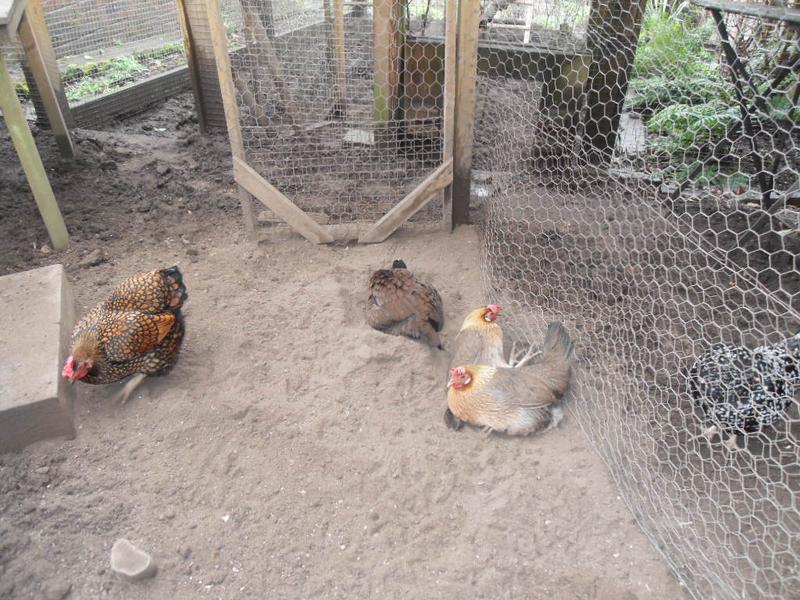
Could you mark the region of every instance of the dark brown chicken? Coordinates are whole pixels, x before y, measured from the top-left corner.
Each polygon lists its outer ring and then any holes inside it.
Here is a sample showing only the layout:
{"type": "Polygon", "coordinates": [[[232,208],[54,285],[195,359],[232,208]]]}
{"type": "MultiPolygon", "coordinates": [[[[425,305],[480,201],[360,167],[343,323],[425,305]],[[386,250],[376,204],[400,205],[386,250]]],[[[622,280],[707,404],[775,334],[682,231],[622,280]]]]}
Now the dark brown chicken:
{"type": "Polygon", "coordinates": [[[178,267],[133,275],[116,287],[109,298],[96,306],[79,321],[73,331],[71,352],[64,366],[62,375],[72,382],[79,380],[91,384],[104,384],[117,382],[130,376],[135,375],[124,388],[120,396],[123,402],[147,375],[156,376],[166,374],[176,361],[184,334],[184,327],[181,308],[188,295],[178,267]]]}
{"type": "Polygon", "coordinates": [[[494,367],[483,365],[465,365],[451,368],[448,386],[448,408],[445,414],[445,423],[457,429],[462,421],[494,431],[506,432],[510,435],[529,435],[557,425],[563,413],[557,403],[569,388],[573,345],[562,323],[551,323],[545,337],[542,360],[530,366],[519,368],[494,367]]]}
{"type": "Polygon", "coordinates": [[[394,335],[400,335],[419,340],[442,350],[442,344],[439,334],[444,324],[442,301],[438,292],[431,286],[417,280],[402,260],[395,260],[391,269],[381,269],[372,274],[369,281],[369,296],[367,306],[367,322],[372,328],[394,335]]]}

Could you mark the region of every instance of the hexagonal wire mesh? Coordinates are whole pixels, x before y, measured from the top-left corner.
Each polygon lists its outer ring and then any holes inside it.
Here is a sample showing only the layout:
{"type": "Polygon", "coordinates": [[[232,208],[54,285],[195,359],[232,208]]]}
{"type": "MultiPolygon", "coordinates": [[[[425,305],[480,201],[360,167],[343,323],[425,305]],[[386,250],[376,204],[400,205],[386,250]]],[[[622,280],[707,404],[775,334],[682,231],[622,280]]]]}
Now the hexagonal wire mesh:
{"type": "Polygon", "coordinates": [[[494,0],[483,5],[472,201],[484,199],[484,283],[491,299],[508,305],[513,337],[538,344],[546,321],[563,319],[579,342],[582,366],[573,413],[605,459],[638,521],[695,598],[787,598],[800,596],[800,451],[797,401],[798,377],[800,306],[798,207],[798,26],[792,22],[728,13],[721,15],[738,62],[727,63],[713,15],[688,3],[651,5],[639,30],[644,3],[625,0],[534,0],[525,3],[494,0]],[[747,426],[747,450],[738,452],[699,436],[710,424],[738,435],[747,426]],[[719,342],[747,349],[703,355],[719,342]],[[750,406],[752,422],[737,421],[732,416],[750,406]],[[702,356],[702,368],[690,371],[702,356]]]}
{"type": "MultiPolygon", "coordinates": [[[[242,45],[231,53],[231,63],[247,163],[312,218],[325,225],[364,223],[376,221],[400,201],[442,162],[442,102],[445,0],[386,0],[378,2],[327,0],[287,1],[241,0],[242,45]]],[[[420,225],[442,222],[442,202],[433,201],[411,218],[410,223],[420,225]]],[[[286,232],[281,220],[259,205],[261,227],[272,233],[286,232]]]]}

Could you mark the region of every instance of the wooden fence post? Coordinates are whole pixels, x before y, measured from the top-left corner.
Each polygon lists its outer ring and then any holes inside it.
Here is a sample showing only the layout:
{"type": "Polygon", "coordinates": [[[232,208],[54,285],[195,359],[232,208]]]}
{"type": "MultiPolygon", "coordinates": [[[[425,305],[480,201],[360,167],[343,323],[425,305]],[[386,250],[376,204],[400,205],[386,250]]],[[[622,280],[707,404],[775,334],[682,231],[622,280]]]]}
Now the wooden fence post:
{"type": "Polygon", "coordinates": [[[468,223],[469,217],[470,188],[476,102],[478,45],[480,14],[480,4],[478,0],[461,0],[459,4],[458,17],[458,30],[455,105],[455,128],[453,154],[453,180],[452,203],[453,225],[468,223]]]}
{"type": "MultiPolygon", "coordinates": [[[[222,20],[220,0],[207,0],[208,20],[211,40],[214,51],[220,89],[223,102],[229,140],[233,158],[243,160],[245,159],[243,143],[240,126],[239,114],[228,49],[227,35],[222,20]]],[[[255,236],[255,222],[250,194],[241,185],[237,185],[247,234],[252,240],[255,236]]]]}

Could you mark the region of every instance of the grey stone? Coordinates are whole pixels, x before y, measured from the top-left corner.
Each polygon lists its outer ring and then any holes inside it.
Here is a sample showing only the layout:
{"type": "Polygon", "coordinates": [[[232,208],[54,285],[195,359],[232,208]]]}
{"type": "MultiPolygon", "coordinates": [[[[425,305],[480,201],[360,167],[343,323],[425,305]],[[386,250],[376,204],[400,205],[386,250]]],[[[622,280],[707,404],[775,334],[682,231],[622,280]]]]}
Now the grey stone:
{"type": "Polygon", "coordinates": [[[61,436],[75,436],[72,413],[74,389],[61,375],[61,369],[67,357],[75,314],[72,293],[61,264],[0,277],[0,356],[0,452],[19,449],[35,441],[61,436]]]}
{"type": "Polygon", "coordinates": [[[96,266],[106,261],[106,257],[101,249],[95,249],[95,250],[86,255],[78,264],[80,268],[88,268],[96,266]]]}
{"type": "Polygon", "coordinates": [[[62,600],[70,595],[72,588],[71,583],[62,581],[56,581],[48,584],[44,587],[43,593],[46,600],[62,600]]]}
{"type": "Polygon", "coordinates": [[[112,548],[111,555],[111,569],[121,578],[128,581],[138,581],[153,577],[157,571],[157,565],[151,556],[147,553],[139,549],[126,539],[122,538],[116,540],[112,548]]]}

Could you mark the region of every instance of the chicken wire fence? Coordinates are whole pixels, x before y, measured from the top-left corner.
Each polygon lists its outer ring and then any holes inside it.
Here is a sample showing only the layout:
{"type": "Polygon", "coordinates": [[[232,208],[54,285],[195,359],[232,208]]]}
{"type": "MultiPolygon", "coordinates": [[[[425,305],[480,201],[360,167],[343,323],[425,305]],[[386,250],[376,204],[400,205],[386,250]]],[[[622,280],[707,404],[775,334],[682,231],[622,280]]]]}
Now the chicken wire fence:
{"type": "MultiPolygon", "coordinates": [[[[239,3],[242,26],[242,45],[230,54],[246,163],[319,224],[350,226],[375,221],[385,214],[441,164],[444,61],[445,0],[418,1],[390,0],[374,1],[308,0],[303,2],[243,0],[239,3]]],[[[433,201],[411,218],[410,227],[442,222],[442,203],[433,201]]],[[[286,230],[281,220],[265,208],[257,217],[262,228],[276,234],[286,230]]]]}
{"type": "Polygon", "coordinates": [[[562,319],[576,338],[582,362],[572,412],[603,457],[639,523],[695,599],[800,598],[800,424],[796,394],[800,382],[796,333],[800,324],[798,189],[798,29],[795,11],[733,2],[716,11],[687,3],[650,5],[622,0],[536,0],[532,16],[527,3],[487,2],[482,9],[472,197],[483,213],[483,279],[490,299],[508,305],[512,336],[529,343],[540,343],[546,321],[562,319]],[[734,438],[747,447],[740,452],[701,435],[710,424],[755,430],[734,438]],[[732,416],[749,404],[752,423],[737,422],[732,416]]]}

